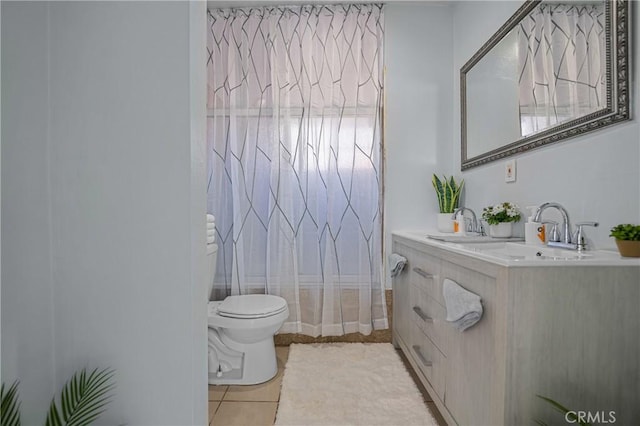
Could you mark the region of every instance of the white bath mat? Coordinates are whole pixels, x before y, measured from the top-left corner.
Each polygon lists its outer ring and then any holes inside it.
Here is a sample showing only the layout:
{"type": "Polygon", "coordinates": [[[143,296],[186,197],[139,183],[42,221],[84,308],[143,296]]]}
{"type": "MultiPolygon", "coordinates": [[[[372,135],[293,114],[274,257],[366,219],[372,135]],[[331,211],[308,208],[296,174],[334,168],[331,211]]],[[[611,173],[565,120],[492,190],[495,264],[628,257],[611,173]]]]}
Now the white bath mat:
{"type": "Polygon", "coordinates": [[[288,360],[285,368],[276,420],[276,425],[404,425],[438,425],[427,408],[417,387],[391,344],[333,343],[329,344],[291,344],[288,360]]]}

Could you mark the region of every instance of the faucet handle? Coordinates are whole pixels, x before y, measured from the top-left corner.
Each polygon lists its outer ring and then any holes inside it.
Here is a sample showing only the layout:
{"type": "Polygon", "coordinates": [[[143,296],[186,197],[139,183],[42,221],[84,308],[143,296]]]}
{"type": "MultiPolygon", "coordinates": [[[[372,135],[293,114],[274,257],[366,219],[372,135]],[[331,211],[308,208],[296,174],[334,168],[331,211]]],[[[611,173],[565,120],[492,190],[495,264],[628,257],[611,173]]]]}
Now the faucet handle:
{"type": "Polygon", "coordinates": [[[596,222],[581,222],[576,224],[576,231],[573,238],[576,244],[577,251],[582,251],[586,249],[586,244],[584,236],[583,227],[586,226],[598,227],[600,223],[596,222]]]}
{"type": "Polygon", "coordinates": [[[478,232],[480,236],[486,236],[485,227],[483,223],[483,222],[487,222],[483,219],[478,219],[477,222],[477,232],[478,232]]]}
{"type": "Polygon", "coordinates": [[[479,232],[478,229],[478,221],[473,219],[474,218],[470,218],[464,217],[465,223],[465,228],[467,232],[471,232],[474,233],[479,232]]]}
{"type": "Polygon", "coordinates": [[[473,223],[471,219],[463,216],[464,228],[466,232],[473,232],[473,223]]]}
{"type": "Polygon", "coordinates": [[[558,222],[550,220],[549,220],[541,222],[544,224],[549,224],[553,225],[551,230],[549,233],[548,241],[557,242],[561,241],[560,240],[560,236],[558,230],[558,222]]]}
{"type": "Polygon", "coordinates": [[[599,227],[599,223],[598,222],[590,221],[585,221],[587,222],[582,222],[576,223],[577,228],[578,227],[585,226],[599,227]]]}

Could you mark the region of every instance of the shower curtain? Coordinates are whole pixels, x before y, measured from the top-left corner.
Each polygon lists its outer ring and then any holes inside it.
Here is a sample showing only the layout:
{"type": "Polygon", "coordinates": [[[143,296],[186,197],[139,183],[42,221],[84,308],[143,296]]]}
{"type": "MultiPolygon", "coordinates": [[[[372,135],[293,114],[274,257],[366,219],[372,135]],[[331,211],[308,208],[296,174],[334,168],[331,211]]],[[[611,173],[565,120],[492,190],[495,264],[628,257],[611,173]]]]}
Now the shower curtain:
{"type": "Polygon", "coordinates": [[[265,7],[214,9],[208,11],[208,141],[209,163],[208,210],[215,215],[219,255],[213,297],[220,300],[227,295],[261,293],[279,295],[288,301],[290,316],[281,331],[317,336],[362,332],[388,327],[381,267],[381,135],[383,14],[381,5],[357,5],[265,7]]]}
{"type": "Polygon", "coordinates": [[[606,106],[605,85],[605,25],[604,4],[571,5],[565,4],[542,4],[520,23],[518,37],[520,104],[521,134],[525,136],[549,127],[598,110],[606,106]]]}

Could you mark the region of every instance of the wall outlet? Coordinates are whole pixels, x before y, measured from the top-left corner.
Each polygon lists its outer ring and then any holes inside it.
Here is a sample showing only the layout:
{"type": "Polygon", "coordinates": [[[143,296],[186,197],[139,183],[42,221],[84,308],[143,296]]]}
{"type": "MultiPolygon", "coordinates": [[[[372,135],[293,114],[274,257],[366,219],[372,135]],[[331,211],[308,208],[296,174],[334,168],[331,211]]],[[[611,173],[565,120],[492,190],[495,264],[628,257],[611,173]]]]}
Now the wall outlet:
{"type": "Polygon", "coordinates": [[[509,183],[510,182],[515,182],[516,180],[516,161],[514,160],[510,160],[506,162],[505,167],[505,182],[509,183]]]}

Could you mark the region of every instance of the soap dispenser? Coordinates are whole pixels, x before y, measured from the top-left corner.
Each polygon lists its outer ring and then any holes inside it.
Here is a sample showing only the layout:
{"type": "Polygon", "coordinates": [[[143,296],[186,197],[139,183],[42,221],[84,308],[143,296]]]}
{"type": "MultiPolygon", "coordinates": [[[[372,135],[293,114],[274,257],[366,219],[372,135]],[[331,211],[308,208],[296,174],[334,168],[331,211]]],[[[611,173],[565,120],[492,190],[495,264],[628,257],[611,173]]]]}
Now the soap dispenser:
{"type": "Polygon", "coordinates": [[[545,225],[539,222],[533,222],[538,208],[537,206],[528,206],[527,209],[530,209],[530,215],[525,225],[525,243],[533,245],[544,245],[546,241],[545,225]]]}
{"type": "Polygon", "coordinates": [[[460,236],[465,236],[466,234],[466,229],[464,216],[460,210],[455,217],[454,222],[454,233],[460,236]]]}

